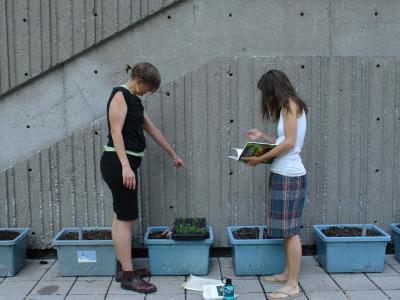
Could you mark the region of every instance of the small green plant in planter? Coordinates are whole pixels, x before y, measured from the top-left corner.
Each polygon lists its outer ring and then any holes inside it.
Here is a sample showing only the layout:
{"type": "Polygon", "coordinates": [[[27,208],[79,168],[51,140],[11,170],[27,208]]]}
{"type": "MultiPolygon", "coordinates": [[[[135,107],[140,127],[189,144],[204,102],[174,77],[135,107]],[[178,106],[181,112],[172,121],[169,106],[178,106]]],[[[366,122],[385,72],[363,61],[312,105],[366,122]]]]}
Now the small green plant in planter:
{"type": "Polygon", "coordinates": [[[209,236],[209,230],[207,226],[206,219],[204,218],[176,218],[173,224],[172,231],[172,239],[177,240],[206,240],[209,236]]]}

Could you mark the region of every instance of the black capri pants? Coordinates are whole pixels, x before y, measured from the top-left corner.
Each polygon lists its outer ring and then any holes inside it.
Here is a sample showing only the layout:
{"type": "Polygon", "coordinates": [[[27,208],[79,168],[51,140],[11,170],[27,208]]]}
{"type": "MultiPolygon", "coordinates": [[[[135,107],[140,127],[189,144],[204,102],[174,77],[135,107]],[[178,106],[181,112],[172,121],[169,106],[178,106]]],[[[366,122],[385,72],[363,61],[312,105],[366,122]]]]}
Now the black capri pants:
{"type": "Polygon", "coordinates": [[[141,157],[137,157],[132,155],[127,155],[131,169],[132,169],[136,177],[136,186],[134,190],[130,190],[123,185],[122,166],[116,152],[110,152],[104,151],[100,163],[101,172],[103,178],[108,185],[112,193],[113,201],[113,208],[118,220],[127,221],[136,220],[138,217],[138,196],[137,191],[138,181],[137,170],[141,163],[141,157]]]}

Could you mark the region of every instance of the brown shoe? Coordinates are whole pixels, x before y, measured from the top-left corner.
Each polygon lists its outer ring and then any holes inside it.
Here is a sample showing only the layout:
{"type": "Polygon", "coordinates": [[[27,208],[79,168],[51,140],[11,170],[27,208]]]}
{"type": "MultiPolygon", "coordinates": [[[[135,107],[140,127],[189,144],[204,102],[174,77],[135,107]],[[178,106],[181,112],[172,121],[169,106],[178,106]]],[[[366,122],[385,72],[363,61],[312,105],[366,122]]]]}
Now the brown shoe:
{"type": "MultiPolygon", "coordinates": [[[[116,264],[115,279],[116,282],[121,282],[122,274],[122,266],[119,260],[116,260],[116,264]]],[[[148,269],[144,268],[140,269],[136,269],[136,273],[142,278],[150,276],[150,272],[148,269]]]]}
{"type": "Polygon", "coordinates": [[[157,290],[156,286],[142,279],[137,272],[133,271],[122,271],[122,276],[121,287],[122,289],[131,290],[140,293],[152,293],[157,291],[157,290]]]}

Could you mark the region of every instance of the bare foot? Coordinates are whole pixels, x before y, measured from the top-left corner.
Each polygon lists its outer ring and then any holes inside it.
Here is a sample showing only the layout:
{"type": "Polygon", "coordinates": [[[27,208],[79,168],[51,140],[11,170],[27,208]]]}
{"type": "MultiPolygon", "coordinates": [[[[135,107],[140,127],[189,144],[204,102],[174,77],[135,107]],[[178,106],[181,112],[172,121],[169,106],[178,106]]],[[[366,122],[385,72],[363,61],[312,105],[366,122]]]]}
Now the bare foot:
{"type": "Polygon", "coordinates": [[[269,300],[270,299],[288,299],[297,297],[300,293],[300,289],[298,285],[294,287],[287,284],[285,286],[272,293],[267,294],[269,300]]]}
{"type": "Polygon", "coordinates": [[[282,274],[277,274],[269,276],[264,276],[260,278],[268,282],[273,283],[285,283],[287,281],[288,277],[289,276],[284,273],[280,273],[282,274]]]}

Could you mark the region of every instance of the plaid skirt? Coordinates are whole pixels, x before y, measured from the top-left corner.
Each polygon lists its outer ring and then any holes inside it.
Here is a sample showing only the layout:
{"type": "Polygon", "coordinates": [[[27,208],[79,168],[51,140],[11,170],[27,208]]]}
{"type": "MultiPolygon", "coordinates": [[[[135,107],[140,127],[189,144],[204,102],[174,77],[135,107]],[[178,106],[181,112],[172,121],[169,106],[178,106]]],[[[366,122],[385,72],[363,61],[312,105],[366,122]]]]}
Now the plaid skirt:
{"type": "Polygon", "coordinates": [[[277,238],[283,238],[300,234],[301,218],[306,195],[306,175],[295,177],[291,177],[285,176],[271,172],[269,182],[269,201],[267,206],[266,219],[267,231],[269,236],[277,238]]]}

